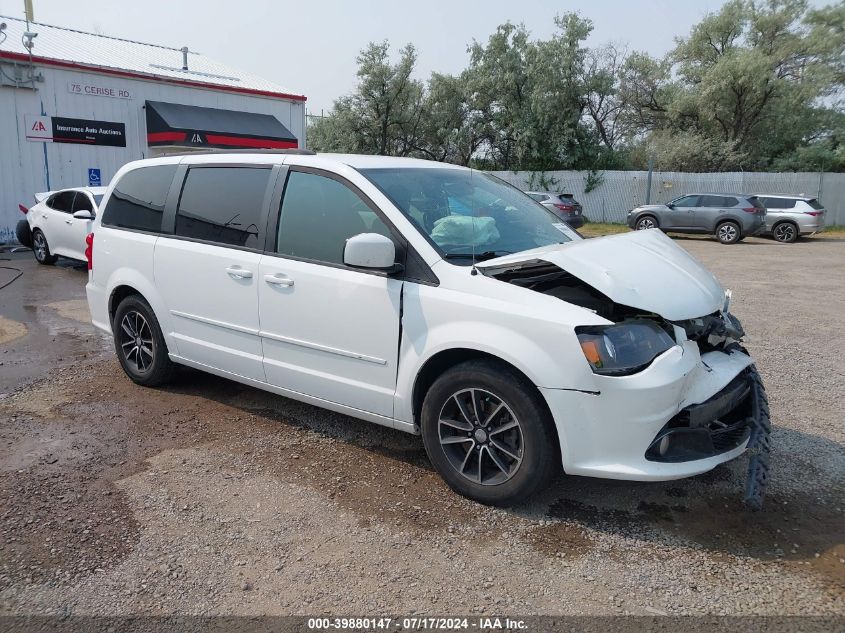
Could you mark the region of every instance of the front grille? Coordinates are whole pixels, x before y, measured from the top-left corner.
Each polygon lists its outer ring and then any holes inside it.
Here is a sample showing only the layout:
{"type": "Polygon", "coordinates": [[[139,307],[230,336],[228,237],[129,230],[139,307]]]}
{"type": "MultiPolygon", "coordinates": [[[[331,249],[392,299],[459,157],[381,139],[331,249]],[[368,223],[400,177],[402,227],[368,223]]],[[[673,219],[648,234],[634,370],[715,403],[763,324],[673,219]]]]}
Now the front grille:
{"type": "Polygon", "coordinates": [[[752,392],[748,369],[737,376],[725,387],[705,402],[687,407],[674,416],[658,433],[644,455],[649,461],[680,462],[711,457],[734,449],[742,445],[750,435],[753,421],[752,392]]]}
{"type": "Polygon", "coordinates": [[[738,423],[731,427],[712,432],[711,437],[716,453],[716,454],[729,451],[740,445],[748,436],[750,432],[750,427],[747,420],[743,420],[742,422],[738,423]]]}

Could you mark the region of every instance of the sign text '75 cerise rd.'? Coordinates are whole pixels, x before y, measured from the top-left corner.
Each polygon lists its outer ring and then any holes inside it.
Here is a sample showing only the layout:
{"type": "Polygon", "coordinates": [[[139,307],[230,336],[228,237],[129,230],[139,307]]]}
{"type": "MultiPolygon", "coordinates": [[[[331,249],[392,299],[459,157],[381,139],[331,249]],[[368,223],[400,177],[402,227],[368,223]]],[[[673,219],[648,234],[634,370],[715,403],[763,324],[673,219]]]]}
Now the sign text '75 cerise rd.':
{"type": "Polygon", "coordinates": [[[68,82],[68,93],[90,96],[118,98],[125,99],[133,99],[131,91],[125,88],[116,88],[105,85],[101,85],[79,82],[68,82]]]}

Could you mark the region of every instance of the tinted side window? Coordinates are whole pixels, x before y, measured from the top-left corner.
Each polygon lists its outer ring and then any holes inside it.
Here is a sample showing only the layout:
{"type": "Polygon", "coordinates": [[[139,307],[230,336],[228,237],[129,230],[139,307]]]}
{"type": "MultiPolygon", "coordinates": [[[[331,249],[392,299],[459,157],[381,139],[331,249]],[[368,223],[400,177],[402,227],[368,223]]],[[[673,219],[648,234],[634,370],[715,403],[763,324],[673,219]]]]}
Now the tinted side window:
{"type": "Polygon", "coordinates": [[[699,196],[692,196],[687,196],[680,198],[673,202],[674,205],[678,207],[695,207],[699,196]]]}
{"type": "Polygon", "coordinates": [[[541,202],[542,202],[549,199],[549,195],[539,194],[530,194],[528,195],[536,201],[541,202]]]}
{"type": "Polygon", "coordinates": [[[700,197],[700,198],[697,206],[710,208],[723,206],[723,202],[724,198],[721,196],[708,195],[704,195],[700,197]]]}
{"type": "Polygon", "coordinates": [[[70,191],[55,193],[47,202],[47,206],[55,210],[67,213],[71,211],[76,193],[77,192],[70,191]]]}
{"type": "MultiPolygon", "coordinates": [[[[757,198],[766,208],[771,209],[782,209],[787,207],[784,204],[787,200],[776,198],[757,198]]],[[[790,202],[788,206],[793,206],[790,202]]]]}
{"type": "Polygon", "coordinates": [[[155,232],[161,231],[164,206],[177,166],[173,164],[138,168],[125,174],[115,186],[103,212],[102,224],[124,228],[155,232]]]}
{"type": "Polygon", "coordinates": [[[372,232],[390,236],[390,230],[367,204],[352,190],[336,180],[316,174],[293,171],[289,174],[281,207],[276,250],[278,254],[342,265],[345,243],[348,238],[361,233],[372,232]]]}
{"type": "Polygon", "coordinates": [[[72,210],[74,212],[82,210],[85,210],[93,212],[93,206],[88,196],[84,193],[78,192],[74,199],[72,210]]]}
{"type": "Polygon", "coordinates": [[[732,207],[737,206],[738,202],[737,198],[733,197],[725,197],[724,196],[722,205],[725,207],[732,207]]]}
{"type": "Polygon", "coordinates": [[[260,227],[264,221],[263,204],[271,171],[269,168],[227,167],[196,167],[189,170],[180,197],[176,218],[175,235],[249,248],[259,248],[260,227]]]}
{"type": "Polygon", "coordinates": [[[824,208],[822,204],[817,200],[813,199],[808,201],[809,206],[813,209],[816,210],[823,210],[824,208]]]}

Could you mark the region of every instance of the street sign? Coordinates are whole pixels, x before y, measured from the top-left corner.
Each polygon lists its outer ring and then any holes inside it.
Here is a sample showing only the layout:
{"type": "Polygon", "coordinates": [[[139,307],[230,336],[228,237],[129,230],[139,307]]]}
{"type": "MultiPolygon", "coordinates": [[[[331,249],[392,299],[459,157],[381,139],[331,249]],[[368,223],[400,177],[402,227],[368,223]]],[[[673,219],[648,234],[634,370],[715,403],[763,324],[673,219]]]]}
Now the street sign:
{"type": "Polygon", "coordinates": [[[88,182],[89,186],[93,187],[97,187],[101,186],[101,172],[100,168],[88,168],[88,182]]]}

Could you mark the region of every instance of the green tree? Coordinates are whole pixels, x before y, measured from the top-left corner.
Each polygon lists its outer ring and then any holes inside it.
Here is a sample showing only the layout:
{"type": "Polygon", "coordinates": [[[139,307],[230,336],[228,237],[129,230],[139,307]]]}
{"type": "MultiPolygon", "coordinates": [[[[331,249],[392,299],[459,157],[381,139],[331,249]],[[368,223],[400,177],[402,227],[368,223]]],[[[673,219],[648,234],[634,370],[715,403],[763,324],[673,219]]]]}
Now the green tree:
{"type": "Polygon", "coordinates": [[[485,44],[474,42],[470,49],[471,56],[468,87],[487,127],[487,137],[481,148],[484,159],[481,163],[500,169],[550,170],[579,167],[593,160],[598,137],[586,128],[584,120],[584,65],[588,50],[582,44],[592,30],[592,23],[572,12],[554,18],[557,29],[551,40],[533,41],[524,26],[507,23],[498,27],[485,44]]]}
{"type": "Polygon", "coordinates": [[[664,60],[654,60],[643,54],[630,57],[623,71],[623,89],[633,117],[651,137],[649,147],[663,157],[681,156],[667,145],[675,136],[682,151],[697,153],[681,162],[712,170],[733,168],[770,169],[777,160],[828,134],[818,128],[836,108],[830,99],[841,87],[844,48],[842,5],[809,12],[805,0],[770,0],[758,3],[747,0],[731,0],[718,12],[704,17],[664,60]]]}
{"type": "Polygon", "coordinates": [[[433,73],[428,83],[428,89],[421,108],[423,115],[418,142],[416,148],[416,154],[424,158],[463,165],[468,165],[489,134],[488,127],[475,101],[475,97],[466,87],[472,82],[468,71],[464,71],[460,76],[456,76],[433,73]]]}
{"type": "Polygon", "coordinates": [[[845,2],[810,10],[806,0],[729,0],[717,12],[707,15],[660,60],[615,44],[591,49],[584,44],[594,25],[573,12],[557,16],[555,33],[547,40],[534,40],[524,26],[505,23],[484,42],[471,43],[469,67],[454,76],[435,73],[425,83],[414,77],[416,50],[410,44],[401,49],[394,63],[388,42],[369,44],[358,56],[358,84],[352,94],[337,99],[329,117],[312,118],[307,130],[309,146],[315,149],[418,157],[494,169],[524,170],[539,174],[558,169],[604,170],[630,166],[644,167],[652,158],[661,170],[844,169],[843,87],[845,83],[845,2]]]}
{"type": "Polygon", "coordinates": [[[401,49],[399,62],[391,64],[389,43],[385,41],[380,43],[370,43],[356,58],[358,65],[358,86],[353,94],[336,100],[332,114],[312,123],[309,130],[308,145],[319,151],[343,151],[387,155],[408,156],[419,144],[420,123],[422,118],[423,85],[412,77],[416,61],[416,50],[410,43],[401,49]]]}

